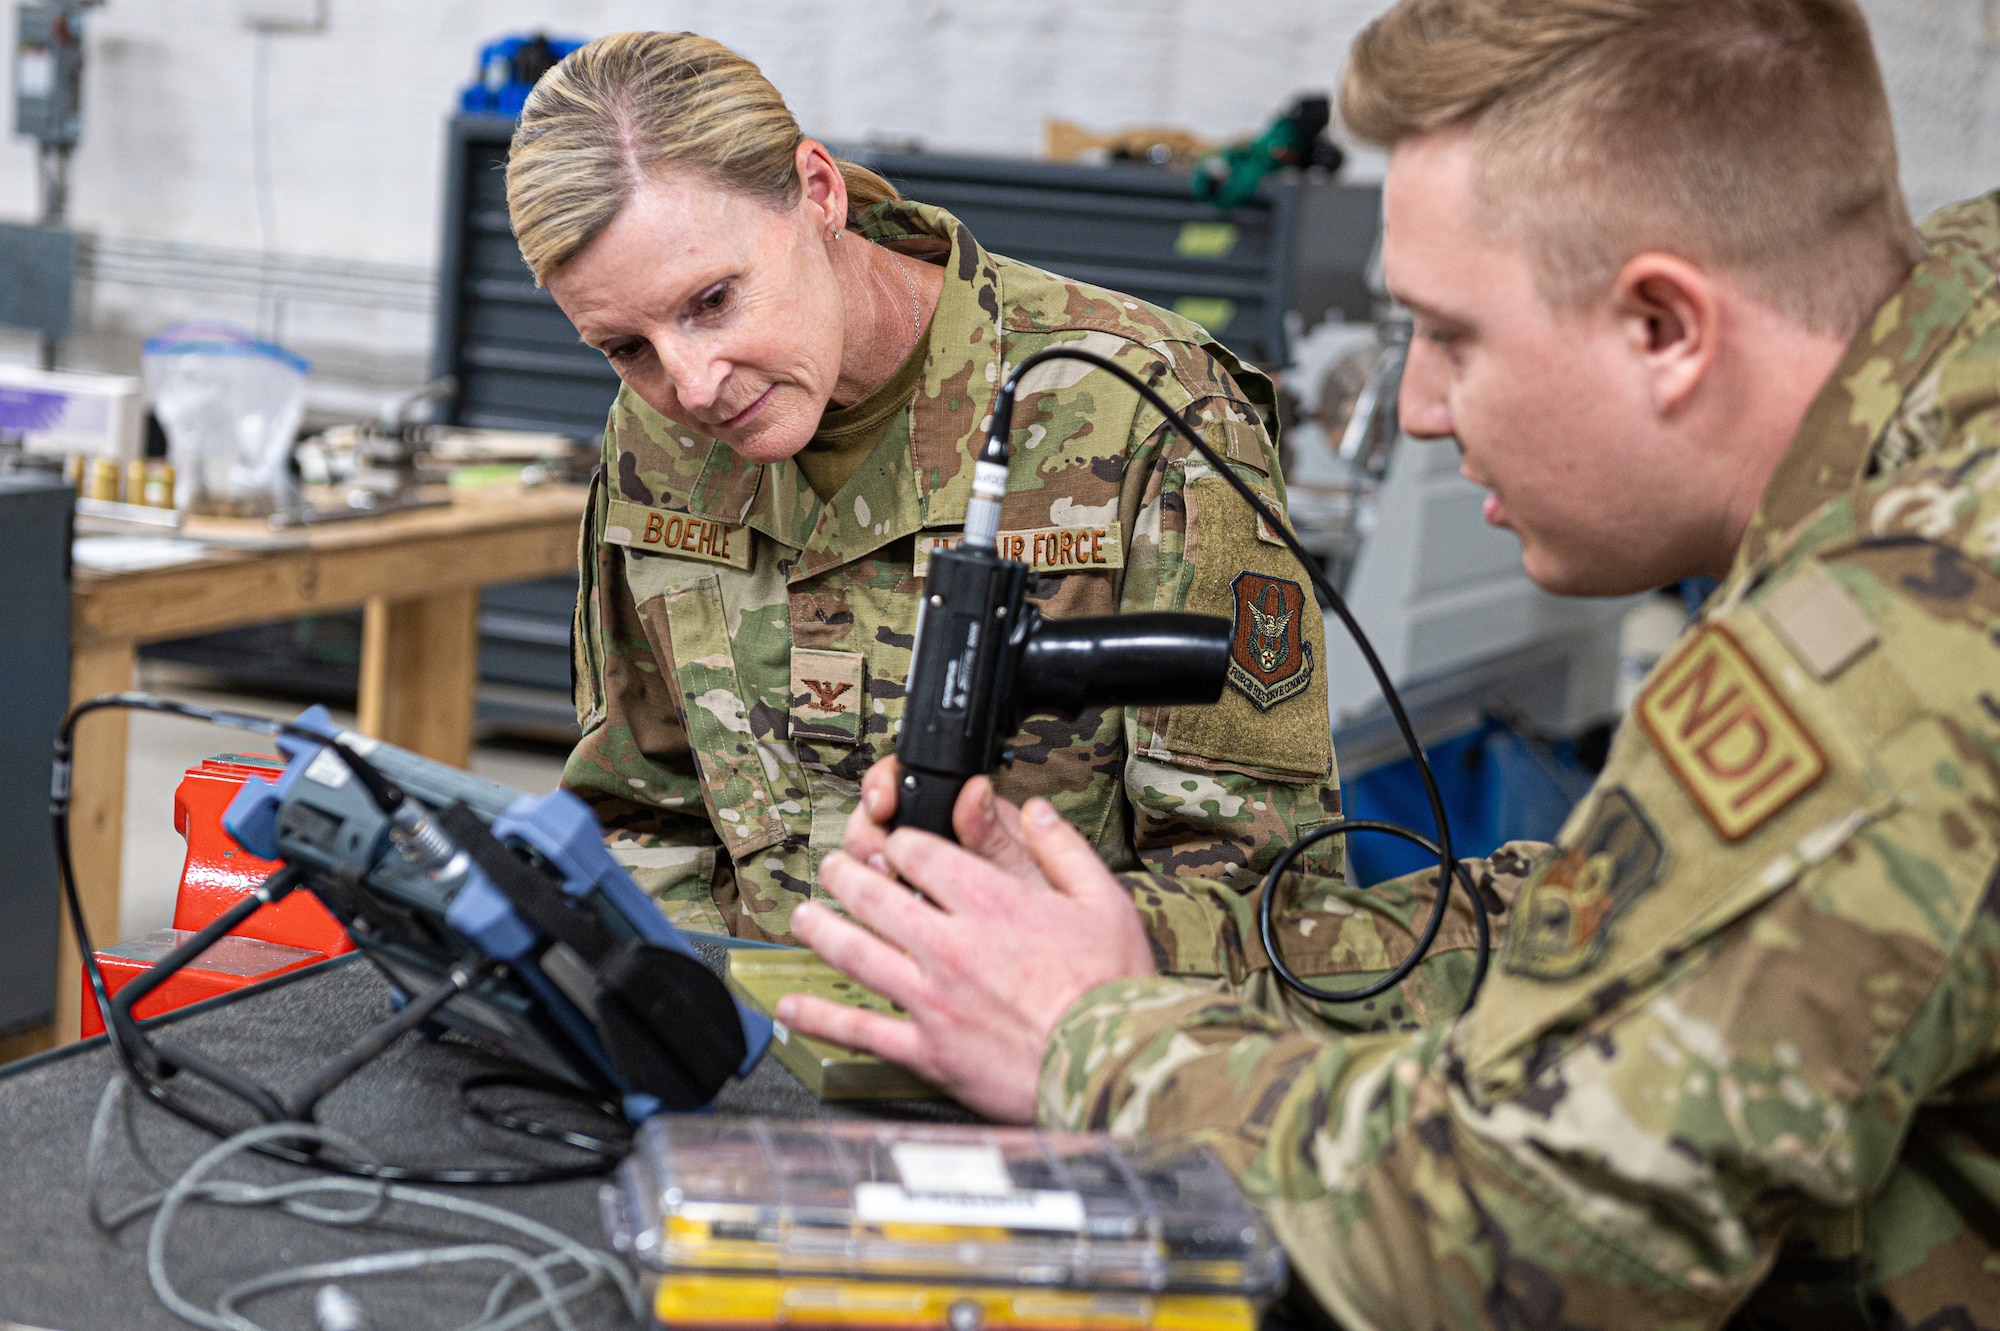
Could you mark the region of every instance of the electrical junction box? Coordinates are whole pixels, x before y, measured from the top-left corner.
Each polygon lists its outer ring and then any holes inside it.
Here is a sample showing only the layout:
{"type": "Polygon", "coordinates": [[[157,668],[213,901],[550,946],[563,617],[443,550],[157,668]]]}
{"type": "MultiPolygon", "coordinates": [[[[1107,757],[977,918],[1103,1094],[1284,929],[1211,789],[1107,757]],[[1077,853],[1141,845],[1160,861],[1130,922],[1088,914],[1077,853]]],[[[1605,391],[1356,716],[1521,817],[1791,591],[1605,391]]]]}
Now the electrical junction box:
{"type": "Polygon", "coordinates": [[[60,227],[0,223],[0,326],[29,330],[59,342],[68,336],[72,324],[74,280],[77,266],[78,236],[60,227]]]}
{"type": "Polygon", "coordinates": [[[19,7],[14,69],[15,133],[55,147],[73,147],[80,137],[83,52],[81,41],[79,4],[26,4],[19,7]]]}
{"type": "Polygon", "coordinates": [[[24,367],[0,365],[0,434],[19,435],[28,452],[58,455],[80,453],[123,462],[141,457],[144,434],[144,402],[141,381],[135,377],[76,372],[42,371],[24,367]]]}

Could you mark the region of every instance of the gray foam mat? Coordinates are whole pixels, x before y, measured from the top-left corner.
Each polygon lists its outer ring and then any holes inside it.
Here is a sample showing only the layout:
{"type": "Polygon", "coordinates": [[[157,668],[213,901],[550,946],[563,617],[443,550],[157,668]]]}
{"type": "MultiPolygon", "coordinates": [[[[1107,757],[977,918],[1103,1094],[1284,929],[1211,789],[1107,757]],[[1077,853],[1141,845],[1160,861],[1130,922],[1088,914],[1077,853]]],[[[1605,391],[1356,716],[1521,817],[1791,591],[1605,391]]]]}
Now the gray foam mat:
{"type": "MultiPolygon", "coordinates": [[[[155,1297],[144,1270],[148,1217],[107,1238],[91,1225],[84,1206],[84,1153],[92,1115],[115,1066],[101,1040],[0,1074],[0,1319],[58,1331],[185,1328],[155,1297]]],[[[353,1136],[386,1161],[454,1166],[576,1159],[576,1153],[532,1143],[466,1117],[457,1101],[457,1084],[469,1076],[521,1067],[461,1041],[406,1038],[325,1099],[320,1122],[353,1136]]],[[[390,1013],[387,985],[370,965],[357,959],[329,963],[292,981],[197,1011],[161,1027],[164,1037],[209,1053],[283,1093],[390,1013]]],[[[378,1228],[348,1234],[290,1219],[268,1208],[244,1212],[201,1205],[178,1221],[167,1257],[184,1294],[204,1306],[226,1285],[275,1268],[381,1250],[399,1242],[378,1228]]],[[[471,1322],[497,1269],[429,1273],[420,1278],[345,1282],[364,1299],[378,1331],[421,1331],[471,1322]]],[[[718,1097],[717,1112],[788,1117],[882,1117],[967,1121],[968,1111],[948,1101],[890,1102],[861,1109],[823,1104],[772,1058],[718,1097]]],[[[597,1247],[604,1244],[596,1197],[599,1180],[451,1190],[513,1209],[597,1247]]],[[[141,1146],[171,1179],[215,1140],[146,1103],[133,1110],[141,1146]]],[[[103,1195],[112,1206],[157,1188],[119,1140],[110,1153],[103,1195]]],[[[262,1299],[245,1310],[267,1327],[311,1328],[310,1290],[262,1299]]],[[[572,1310],[580,1329],[630,1326],[617,1299],[595,1295],[572,1310]]],[[[281,1162],[239,1158],[224,1176],[273,1181],[302,1172],[281,1162]]],[[[402,1239],[409,1247],[464,1238],[470,1232],[428,1222],[402,1239]]],[[[710,968],[720,968],[723,948],[695,940],[710,968]]],[[[217,1114],[248,1124],[241,1111],[214,1097],[217,1114]]],[[[536,1104],[550,1120],[567,1121],[561,1105],[536,1104]]]]}

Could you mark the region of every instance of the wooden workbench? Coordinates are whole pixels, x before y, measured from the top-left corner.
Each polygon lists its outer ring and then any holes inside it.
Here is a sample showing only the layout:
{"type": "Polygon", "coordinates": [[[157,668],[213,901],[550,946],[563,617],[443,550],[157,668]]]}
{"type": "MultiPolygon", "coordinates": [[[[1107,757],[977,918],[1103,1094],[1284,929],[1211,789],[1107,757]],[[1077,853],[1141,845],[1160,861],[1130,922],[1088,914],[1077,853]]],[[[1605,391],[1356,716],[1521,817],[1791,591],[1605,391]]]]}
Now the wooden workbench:
{"type": "MultiPolygon", "coordinates": [[[[364,608],[358,726],[362,732],[455,766],[466,765],[472,742],[477,667],[479,590],[484,586],[573,572],[585,487],[508,485],[465,491],[449,506],[342,522],[266,537],[261,548],[221,548],[194,562],[139,572],[99,573],[79,568],[75,579],[70,701],[132,688],[137,649],[143,644],[318,613],[364,608]]],[[[117,942],[128,713],[112,710],[88,717],[78,729],[71,825],[74,864],[87,922],[98,947],[117,942]]],[[[0,1060],[77,1038],[81,959],[64,913],[58,956],[54,1029],[0,1042],[0,1060]]],[[[241,531],[193,520],[183,535],[241,539],[241,531]]],[[[218,732],[219,750],[232,742],[218,732]]]]}

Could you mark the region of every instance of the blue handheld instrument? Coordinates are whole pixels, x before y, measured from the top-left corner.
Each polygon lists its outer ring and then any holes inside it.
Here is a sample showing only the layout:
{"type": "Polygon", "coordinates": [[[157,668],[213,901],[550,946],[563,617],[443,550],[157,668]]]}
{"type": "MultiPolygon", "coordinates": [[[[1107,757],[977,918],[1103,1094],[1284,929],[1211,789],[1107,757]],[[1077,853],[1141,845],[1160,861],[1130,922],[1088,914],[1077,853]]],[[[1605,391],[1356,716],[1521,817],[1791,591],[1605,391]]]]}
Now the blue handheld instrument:
{"type": "Polygon", "coordinates": [[[598,822],[583,802],[565,790],[531,797],[334,726],[324,708],[313,707],[277,740],[289,764],[276,782],[252,779],[225,811],[224,826],[249,852],[290,865],[396,987],[398,1006],[427,994],[430,1020],[621,1105],[629,1119],[706,1106],[730,1075],[746,1075],[769,1045],[770,1021],[732,997],[687,941],[606,851],[598,822]]]}

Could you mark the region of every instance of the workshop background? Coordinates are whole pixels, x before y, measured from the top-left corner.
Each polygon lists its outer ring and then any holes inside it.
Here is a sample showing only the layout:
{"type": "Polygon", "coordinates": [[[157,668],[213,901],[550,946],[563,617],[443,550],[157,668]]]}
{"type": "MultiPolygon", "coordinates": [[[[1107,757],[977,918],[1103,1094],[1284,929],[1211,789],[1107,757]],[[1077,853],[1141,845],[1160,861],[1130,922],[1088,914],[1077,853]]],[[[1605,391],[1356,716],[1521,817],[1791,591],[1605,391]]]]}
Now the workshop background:
{"type": "MultiPolygon", "coordinates": [[[[1299,93],[1332,92],[1349,43],[1383,0],[1243,0],[1226,6],[1186,0],[826,3],[822,0],[425,0],[114,0],[86,11],[82,138],[72,160],[66,226],[81,237],[72,331],[60,350],[62,368],[137,374],[142,340],[178,319],[228,319],[307,357],[306,425],[365,419],[432,378],[448,190],[449,123],[488,43],[509,33],[584,38],[628,28],[688,28],[713,36],[762,64],[809,132],[844,146],[1036,158],[1052,119],[1104,133],[1135,125],[1177,127],[1214,143],[1255,136],[1299,93]]],[[[1891,87],[1911,203],[1918,214],[2000,182],[2000,0],[1864,0],[1891,87]]],[[[1517,770],[1547,776],[1532,809],[1495,803],[1493,780],[1454,809],[1473,828],[1547,831],[1587,778],[1589,737],[1580,752],[1574,678],[1554,747],[1500,732],[1552,729],[1539,713],[1520,726],[1505,704],[1510,681],[1543,665],[1516,651],[1509,676],[1464,677],[1424,731],[1467,765],[1510,742],[1517,770]]],[[[156,928],[167,916],[180,849],[161,794],[218,742],[200,727],[159,718],[136,725],[126,811],[122,933],[156,928]]],[[[1414,797],[1414,773],[1382,757],[1394,748],[1379,718],[1341,740],[1353,811],[1370,814],[1414,797]]],[[[1680,626],[1676,601],[1641,602],[1609,634],[1625,692],[1680,626]]],[[[0,221],[34,222],[40,209],[33,141],[0,135],[0,221]]],[[[560,742],[480,749],[474,767],[524,788],[547,788],[560,770],[560,742]]],[[[1476,555],[1519,580],[1510,537],[1476,530],[1476,555]]],[[[40,350],[34,334],[0,329],[0,364],[34,365],[40,350]]],[[[1344,183],[1379,180],[1382,157],[1345,143],[1344,183]]],[[[1448,454],[1437,460],[1412,486],[1450,483],[1448,454]]],[[[14,63],[0,61],[0,107],[13,104],[14,63]]],[[[156,660],[143,684],[189,685],[156,660]]],[[[1609,684],[1593,693],[1604,717],[1615,707],[1609,684]]],[[[1360,675],[1334,648],[1335,679],[1360,675]]],[[[1413,526],[1409,541],[1444,538],[1413,526]]]]}
{"type": "MultiPolygon", "coordinates": [[[[710,34],[761,64],[810,133],[847,142],[917,142],[932,150],[1035,156],[1051,117],[1106,131],[1133,124],[1177,125],[1214,140],[1255,133],[1292,92],[1331,89],[1353,36],[1383,5],[1377,0],[1090,0],[898,0],[837,4],[816,0],[601,0],[597,3],[524,0],[113,0],[87,17],[84,137],[74,159],[70,225],[90,236],[68,365],[132,372],[140,339],[178,317],[224,317],[261,329],[314,361],[309,408],[369,412],[385,394],[417,387],[428,377],[434,274],[439,255],[444,126],[483,43],[500,34],[539,29],[587,37],[630,28],[682,28],[710,34]]],[[[2000,0],[1866,0],[1898,120],[1906,185],[1917,213],[2000,183],[2000,0]]],[[[0,136],[0,217],[32,220],[38,208],[32,143],[0,136]]],[[[31,339],[0,333],[0,359],[31,361],[31,339]]],[[[1380,175],[1379,158],[1357,153],[1349,177],[1380,175]]],[[[12,64],[0,65],[0,105],[12,104],[12,64]]]]}
{"type": "MultiPolygon", "coordinates": [[[[522,91],[571,42],[630,28],[698,30],[758,61],[809,131],[959,215],[991,249],[1172,307],[1278,378],[1290,522],[1373,640],[1435,771],[1457,850],[1479,856],[1509,837],[1552,837],[1601,764],[1617,718],[1705,594],[1704,579],[1610,601],[1557,599],[1527,582],[1513,536],[1487,525],[1452,448],[1408,441],[1394,412],[1409,322],[1378,286],[1380,154],[1317,138],[1350,42],[1384,0],[0,0],[0,801],[0,1131],[0,1331],[183,1326],[189,1298],[338,1327],[524,1323],[529,1286],[611,1268],[569,1241],[702,1265],[727,1246],[733,1275],[669,1283],[701,1316],[780,1284],[748,1269],[743,1235],[781,1233],[789,1255],[841,1252],[783,1298],[836,1326],[925,1300],[954,1326],[1060,1317],[1249,1320],[1284,1266],[1214,1162],[1169,1144],[1118,1160],[942,1135],[970,1113],[897,1068],[814,1041],[763,1019],[782,992],[862,996],[805,952],[697,944],[697,967],[630,879],[606,868],[574,801],[517,799],[556,787],[575,734],[568,645],[577,528],[615,375],[529,279],[508,234],[499,170],[522,91]],[[199,1120],[309,1119],[336,1133],[318,1163],[451,1182],[539,1181],[478,1194],[504,1211],[366,1209],[312,1226],[297,1183],[261,1194],[217,1181],[280,1179],[275,1160],[222,1160],[204,1134],[147,1102],[199,1120]],[[656,1119],[612,1209],[572,1147],[608,1161],[625,1151],[624,1119],[700,1104],[733,1068],[709,1114],[656,1119]],[[69,704],[135,689],[154,696],[91,712],[51,773],[51,738],[69,704]],[[627,1231],[642,1213],[746,1217],[756,1224],[627,1231]],[[200,709],[297,718],[283,763],[258,723],[200,709]],[[525,1064],[465,1040],[396,1038],[439,1021],[525,1057],[525,1064]],[[867,1118],[823,1139],[773,1120],[867,1118]],[[297,737],[347,727],[346,761],[297,737]],[[58,924],[57,844],[74,914],[58,924]],[[528,867],[493,838],[544,850],[528,867]]],[[[2000,187],[2000,0],[1864,0],[1887,74],[1914,211],[2000,187]]],[[[1431,805],[1359,652],[1333,624],[1322,659],[1347,814],[1430,829],[1431,805]]],[[[1362,885],[1427,862],[1414,846],[1356,835],[1347,866],[1362,885]]],[[[611,1290],[564,1285],[577,1326],[629,1325],[611,1290]]],[[[1314,1326],[1301,1302],[1258,1325],[1314,1326]]]]}

